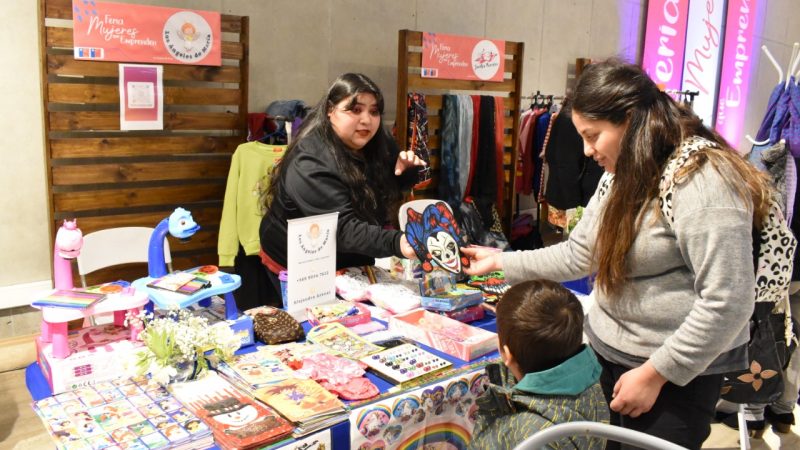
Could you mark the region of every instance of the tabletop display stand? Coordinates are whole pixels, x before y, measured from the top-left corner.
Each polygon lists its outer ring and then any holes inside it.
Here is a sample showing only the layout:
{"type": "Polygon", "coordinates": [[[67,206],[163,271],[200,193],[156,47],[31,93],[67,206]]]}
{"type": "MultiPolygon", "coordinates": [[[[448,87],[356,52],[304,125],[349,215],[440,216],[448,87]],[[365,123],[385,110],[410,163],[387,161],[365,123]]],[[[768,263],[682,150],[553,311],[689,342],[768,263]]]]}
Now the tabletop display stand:
{"type": "Polygon", "coordinates": [[[438,169],[440,165],[440,138],[441,116],[443,94],[478,94],[504,97],[504,107],[505,111],[503,143],[504,147],[504,202],[499,211],[505,232],[508,233],[516,207],[516,196],[514,190],[513,175],[516,165],[522,76],[524,48],[524,43],[505,41],[505,74],[502,82],[425,78],[421,77],[422,47],[422,31],[400,30],[398,42],[398,67],[396,137],[401,148],[407,148],[408,136],[408,119],[406,111],[407,94],[414,92],[425,94],[428,113],[428,148],[431,154],[432,183],[422,190],[414,192],[417,198],[438,198],[438,169]]]}

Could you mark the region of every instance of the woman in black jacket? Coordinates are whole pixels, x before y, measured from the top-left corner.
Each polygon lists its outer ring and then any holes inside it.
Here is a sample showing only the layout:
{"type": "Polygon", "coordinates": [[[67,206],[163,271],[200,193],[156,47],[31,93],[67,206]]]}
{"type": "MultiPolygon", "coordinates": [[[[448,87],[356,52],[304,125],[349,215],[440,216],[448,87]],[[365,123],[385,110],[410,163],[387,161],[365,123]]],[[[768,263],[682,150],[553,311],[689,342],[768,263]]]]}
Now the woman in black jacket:
{"type": "Polygon", "coordinates": [[[405,169],[425,164],[411,151],[400,151],[394,141],[381,125],[384,103],[382,92],[370,79],[361,74],[347,73],[337,78],[322,99],[309,114],[272,176],[266,202],[266,213],[259,227],[263,261],[269,269],[273,282],[277,282],[276,274],[287,266],[287,220],[338,211],[337,246],[337,268],[374,264],[374,258],[392,256],[412,258],[415,254],[402,232],[383,228],[401,198],[401,186],[410,186],[416,179],[416,171],[405,169]]]}

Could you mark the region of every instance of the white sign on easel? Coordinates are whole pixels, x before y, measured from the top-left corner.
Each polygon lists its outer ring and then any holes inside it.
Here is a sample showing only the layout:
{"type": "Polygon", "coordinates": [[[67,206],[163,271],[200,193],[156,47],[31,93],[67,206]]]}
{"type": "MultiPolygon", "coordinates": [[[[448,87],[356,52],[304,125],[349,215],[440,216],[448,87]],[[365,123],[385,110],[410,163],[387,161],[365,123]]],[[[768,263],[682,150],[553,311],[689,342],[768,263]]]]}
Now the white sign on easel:
{"type": "Polygon", "coordinates": [[[336,244],[338,212],[296,219],[288,220],[287,235],[287,311],[298,321],[306,321],[306,308],[335,301],[336,244]]]}

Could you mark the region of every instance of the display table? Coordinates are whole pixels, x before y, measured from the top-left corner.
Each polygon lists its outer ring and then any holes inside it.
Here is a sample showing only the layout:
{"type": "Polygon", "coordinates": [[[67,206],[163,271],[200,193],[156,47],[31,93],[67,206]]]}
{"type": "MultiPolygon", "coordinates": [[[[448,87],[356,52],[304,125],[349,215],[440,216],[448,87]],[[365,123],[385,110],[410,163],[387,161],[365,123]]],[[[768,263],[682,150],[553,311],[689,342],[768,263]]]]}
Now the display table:
{"type": "MultiPolygon", "coordinates": [[[[497,351],[468,362],[463,361],[419,343],[418,346],[442,358],[446,359],[452,363],[452,368],[448,371],[442,373],[440,377],[430,381],[426,384],[436,383],[464,372],[473,368],[477,370],[481,366],[491,361],[500,360],[497,351]]],[[[39,367],[38,363],[33,363],[26,368],[26,381],[27,387],[33,399],[38,400],[48,397],[52,395],[48,384],[39,367]]],[[[396,388],[396,386],[367,371],[367,376],[380,390],[379,396],[367,401],[357,402],[358,408],[387,398],[401,399],[405,392],[396,388]]],[[[349,449],[351,440],[350,434],[351,426],[350,421],[346,420],[329,428],[334,449],[349,449]]],[[[496,331],[495,315],[488,313],[485,318],[471,324],[492,332],[496,331]]],[[[248,353],[256,350],[257,346],[249,346],[241,349],[238,353],[248,353]]],[[[287,440],[274,445],[274,448],[279,448],[295,441],[287,440]]],[[[311,327],[307,322],[303,322],[304,329],[308,331],[311,327]]]]}

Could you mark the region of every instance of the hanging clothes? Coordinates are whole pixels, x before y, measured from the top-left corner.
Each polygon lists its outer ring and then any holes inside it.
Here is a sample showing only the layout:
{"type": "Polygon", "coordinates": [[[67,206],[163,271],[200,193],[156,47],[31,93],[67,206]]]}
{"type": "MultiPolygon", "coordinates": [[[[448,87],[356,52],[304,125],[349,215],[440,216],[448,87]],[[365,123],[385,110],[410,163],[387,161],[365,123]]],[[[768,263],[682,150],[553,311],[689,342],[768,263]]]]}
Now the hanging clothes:
{"type": "Polygon", "coordinates": [[[593,159],[585,156],[584,151],[583,141],[573,124],[569,114],[559,114],[553,124],[546,154],[549,170],[546,198],[548,204],[562,210],[566,210],[580,206],[585,206],[595,191],[603,170],[593,159]]]}
{"type": "Polygon", "coordinates": [[[458,164],[458,173],[459,201],[464,199],[471,169],[471,153],[473,134],[472,135],[473,121],[473,106],[471,96],[467,95],[458,95],[459,115],[459,144],[456,151],[458,164]]]}
{"type": "Polygon", "coordinates": [[[538,198],[540,193],[542,180],[541,173],[544,163],[542,154],[547,136],[550,130],[550,126],[552,115],[550,111],[546,111],[537,118],[533,135],[532,154],[532,164],[533,168],[532,181],[532,191],[534,198],[538,198]]]}
{"type": "Polygon", "coordinates": [[[234,294],[238,306],[243,309],[264,304],[265,298],[272,296],[272,290],[265,271],[258,256],[260,249],[259,226],[263,215],[263,195],[268,188],[272,171],[285,152],[287,146],[275,146],[253,141],[238,146],[232,157],[226,187],[219,229],[217,250],[219,258],[219,267],[233,267],[242,278],[242,287],[234,294]]]}
{"type": "Polygon", "coordinates": [[[495,147],[495,166],[496,176],[495,180],[496,186],[496,191],[495,204],[496,210],[502,210],[504,201],[504,186],[505,182],[504,171],[504,147],[505,111],[503,97],[494,96],[495,108],[495,127],[494,131],[495,147]]]}
{"type": "Polygon", "coordinates": [[[478,144],[480,131],[479,126],[481,120],[480,109],[480,96],[476,95],[472,95],[471,98],[473,110],[473,117],[471,145],[470,150],[470,171],[467,179],[465,191],[467,195],[471,192],[473,180],[474,178],[477,164],[478,148],[478,144]]]}
{"type": "Polygon", "coordinates": [[[414,187],[416,189],[422,189],[430,184],[431,177],[430,166],[430,152],[428,146],[428,123],[427,106],[424,94],[416,93],[409,93],[407,97],[408,133],[407,131],[408,143],[408,150],[412,151],[427,164],[423,166],[418,167],[418,180],[414,187]]]}
{"type": "Polygon", "coordinates": [[[521,114],[520,121],[520,129],[518,141],[517,152],[518,158],[514,178],[515,192],[525,195],[531,195],[532,182],[531,182],[533,170],[532,164],[533,158],[531,154],[532,150],[532,132],[535,127],[534,112],[530,108],[521,114]]]}
{"type": "Polygon", "coordinates": [[[449,204],[453,210],[457,209],[460,202],[460,191],[458,185],[458,171],[457,148],[459,144],[459,107],[457,95],[444,95],[441,113],[441,150],[440,178],[438,187],[439,193],[439,198],[443,200],[449,204]]]}
{"type": "Polygon", "coordinates": [[[470,196],[472,196],[485,224],[493,223],[491,207],[496,202],[497,192],[496,141],[496,127],[495,102],[492,96],[480,96],[480,116],[476,165],[481,170],[476,170],[471,185],[470,196]]]}

